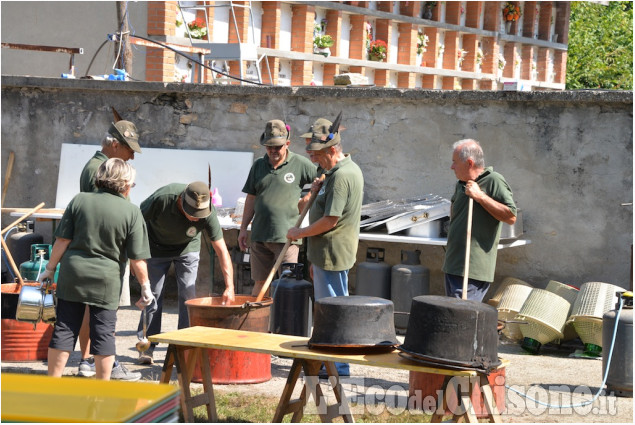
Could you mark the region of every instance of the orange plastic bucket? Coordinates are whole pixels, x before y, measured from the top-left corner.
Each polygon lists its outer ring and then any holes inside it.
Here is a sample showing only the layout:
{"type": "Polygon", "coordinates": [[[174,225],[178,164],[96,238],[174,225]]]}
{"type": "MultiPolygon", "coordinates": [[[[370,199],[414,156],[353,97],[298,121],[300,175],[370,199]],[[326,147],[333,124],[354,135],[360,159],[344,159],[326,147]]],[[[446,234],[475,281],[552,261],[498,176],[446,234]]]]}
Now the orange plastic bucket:
{"type": "MultiPolygon", "coordinates": [[[[236,295],[234,304],[228,305],[222,305],[222,297],[209,297],[193,299],[186,302],[191,326],[201,326],[260,332],[268,333],[269,327],[270,308],[272,304],[272,298],[266,298],[255,304],[255,297],[236,295]]],[[[271,358],[270,354],[213,349],[208,349],[213,384],[242,384],[266,382],[271,379],[271,358]]],[[[196,366],[192,381],[201,382],[200,368],[196,366]]]]}
{"type": "MultiPolygon", "coordinates": [[[[445,375],[411,371],[409,377],[409,396],[423,401],[427,397],[432,396],[436,402],[434,405],[437,409],[442,405],[438,398],[441,393],[445,375]]],[[[505,366],[491,372],[488,376],[488,381],[492,389],[499,413],[503,412],[505,408],[505,366]]],[[[484,404],[480,390],[480,386],[476,382],[471,400],[475,413],[478,418],[486,418],[488,414],[484,404]]],[[[454,393],[455,392],[451,392],[447,399],[448,408],[445,413],[446,417],[457,411],[458,402],[454,393]]],[[[442,394],[445,398],[447,394],[442,394]]]]}

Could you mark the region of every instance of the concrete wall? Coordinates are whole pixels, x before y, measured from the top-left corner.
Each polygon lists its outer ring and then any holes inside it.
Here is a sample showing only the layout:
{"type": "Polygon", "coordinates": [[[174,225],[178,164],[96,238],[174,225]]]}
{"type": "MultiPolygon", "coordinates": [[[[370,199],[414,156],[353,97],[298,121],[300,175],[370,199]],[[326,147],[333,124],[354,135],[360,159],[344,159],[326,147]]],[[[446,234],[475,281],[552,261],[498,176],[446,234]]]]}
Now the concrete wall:
{"type": "MultiPolygon", "coordinates": [[[[333,117],[343,110],[343,147],[362,168],[366,180],[364,202],[412,197],[432,193],[450,197],[456,179],[450,169],[451,145],[456,140],[469,137],[482,141],[487,163],[505,176],[524,215],[524,236],[531,244],[499,251],[496,282],[509,275],[543,287],[552,279],[578,286],[587,281],[603,281],[629,288],[632,239],[632,206],[621,205],[632,202],[632,92],[457,92],[358,88],[275,88],[48,79],[2,76],[2,166],[6,164],[9,151],[16,152],[16,160],[4,207],[31,207],[43,201],[54,206],[61,143],[98,144],[111,119],[111,105],[127,119],[134,121],[141,132],[141,146],[181,149],[215,150],[255,151],[257,157],[265,153],[257,141],[268,119],[283,118],[292,126],[292,151],[303,153],[304,141],[297,138],[319,116],[333,117]]],[[[439,247],[361,242],[357,261],[363,261],[368,246],[384,246],[389,264],[399,263],[401,249],[421,249],[422,263],[432,270],[432,292],[441,293],[443,249],[439,247]]],[[[201,285],[209,283],[208,265],[202,267],[201,285]]],[[[235,235],[227,234],[228,244],[235,244],[235,235]]],[[[132,163],[143,161],[143,153],[132,163]]]]}
{"type": "MultiPolygon", "coordinates": [[[[113,34],[119,30],[117,18],[117,6],[115,1],[10,1],[1,3],[1,38],[3,42],[73,48],[84,48],[84,55],[75,55],[76,77],[82,77],[89,71],[89,75],[112,74],[116,56],[115,43],[109,42],[98,50],[109,34],[113,34]]],[[[1,75],[21,75],[51,77],[58,77],[63,73],[69,73],[70,54],[7,49],[2,49],[1,75]]],[[[133,34],[147,36],[147,8],[144,2],[127,2],[130,29],[133,34]]],[[[130,77],[140,80],[145,80],[145,47],[133,46],[133,65],[130,77]]]]}

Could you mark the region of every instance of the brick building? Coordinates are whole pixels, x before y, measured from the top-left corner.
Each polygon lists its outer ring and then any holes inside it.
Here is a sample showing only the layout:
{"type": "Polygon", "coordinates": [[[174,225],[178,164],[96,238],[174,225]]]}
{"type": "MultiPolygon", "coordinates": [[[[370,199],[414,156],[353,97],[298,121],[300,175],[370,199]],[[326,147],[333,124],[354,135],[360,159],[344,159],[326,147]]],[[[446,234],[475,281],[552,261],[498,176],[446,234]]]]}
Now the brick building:
{"type": "MultiPolygon", "coordinates": [[[[366,77],[369,84],[384,87],[438,89],[498,90],[507,82],[516,82],[521,88],[534,90],[547,89],[563,90],[565,86],[570,3],[545,1],[504,2],[468,1],[426,2],[417,1],[271,2],[182,2],[147,2],[147,32],[149,38],[161,42],[184,46],[182,50],[206,59],[216,69],[227,69],[230,74],[277,85],[333,85],[335,74],[358,73],[366,77]],[[386,43],[385,59],[372,61],[368,50],[370,43],[379,40],[386,43]],[[329,53],[319,54],[314,45],[314,38],[328,34],[334,40],[329,53]],[[506,18],[509,3],[521,11],[514,21],[506,18]],[[185,28],[198,19],[198,34],[185,28]]],[[[228,81],[168,50],[149,47],[146,54],[146,81],[192,81],[240,84],[237,80],[228,81]]]]}

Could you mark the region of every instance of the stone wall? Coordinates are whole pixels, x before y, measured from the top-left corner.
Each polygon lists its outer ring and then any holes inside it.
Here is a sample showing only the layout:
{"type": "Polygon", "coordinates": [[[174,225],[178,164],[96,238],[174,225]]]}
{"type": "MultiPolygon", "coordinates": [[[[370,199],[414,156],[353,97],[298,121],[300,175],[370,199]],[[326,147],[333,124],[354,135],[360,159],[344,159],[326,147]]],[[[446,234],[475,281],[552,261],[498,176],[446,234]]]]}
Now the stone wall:
{"type": "MultiPolygon", "coordinates": [[[[318,116],[334,117],[343,110],[343,147],[362,168],[365,178],[364,202],[412,197],[433,193],[450,198],[456,178],[450,168],[452,142],[464,138],[475,138],[483,144],[487,163],[503,174],[510,184],[524,220],[524,238],[532,241],[529,245],[499,251],[496,282],[511,275],[543,288],[550,279],[578,286],[587,281],[601,281],[631,287],[632,204],[632,179],[633,147],[632,92],[455,92],[369,88],[253,87],[73,80],[2,76],[2,166],[6,166],[9,150],[17,155],[4,207],[30,207],[44,201],[51,207],[55,202],[61,143],[99,144],[112,118],[111,105],[140,128],[142,147],[206,150],[253,151],[257,157],[265,153],[258,142],[267,120],[280,117],[292,126],[292,151],[304,154],[304,141],[298,138],[318,116]]],[[[443,247],[361,242],[357,261],[364,261],[367,246],[386,247],[388,264],[398,264],[402,249],[421,249],[422,264],[430,268],[433,293],[442,293],[443,247]]],[[[209,285],[209,257],[202,254],[201,285],[209,285]]],[[[236,244],[236,235],[227,233],[228,245],[236,244]]],[[[43,232],[50,231],[47,226],[39,226],[43,232]]],[[[355,281],[354,269],[351,274],[352,287],[355,281]]],[[[143,161],[143,153],[134,160],[143,161]]],[[[216,267],[216,281],[221,281],[216,267]]]]}

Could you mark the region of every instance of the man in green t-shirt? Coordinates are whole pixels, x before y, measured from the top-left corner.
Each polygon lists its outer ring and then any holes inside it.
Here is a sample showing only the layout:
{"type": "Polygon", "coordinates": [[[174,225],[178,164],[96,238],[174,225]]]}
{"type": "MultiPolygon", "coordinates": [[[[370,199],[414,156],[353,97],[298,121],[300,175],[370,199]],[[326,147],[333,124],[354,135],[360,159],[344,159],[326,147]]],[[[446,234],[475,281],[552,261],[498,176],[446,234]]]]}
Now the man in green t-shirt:
{"type": "MultiPolygon", "coordinates": [[[[226,288],[222,296],[222,304],[234,302],[233,266],[214,207],[211,202],[209,188],[205,183],[198,181],[188,185],[176,183],[161,187],[141,203],[141,211],[148,228],[148,236],[152,258],[147,261],[148,273],[152,290],[157,302],[146,307],[147,319],[147,335],[151,336],[161,332],[162,303],[165,279],[170,267],[174,265],[179,300],[178,329],[190,327],[189,317],[185,302],[196,297],[195,286],[198,269],[201,245],[201,232],[206,231],[211,240],[211,244],[218,258],[225,282],[226,288]]],[[[143,364],[153,363],[152,353],[156,344],[153,343],[148,351],[140,353],[139,362],[143,364]]],[[[138,324],[138,337],[140,341],[143,337],[143,314],[138,324]]]]}
{"type": "MultiPolygon", "coordinates": [[[[309,212],[309,226],[303,228],[293,227],[288,230],[287,237],[292,240],[308,237],[308,258],[311,263],[315,299],[336,296],[348,296],[348,271],[355,264],[358,245],[364,182],[361,170],[352,160],[350,154],[344,154],[342,150],[340,134],[330,121],[320,118],[314,123],[309,132],[302,135],[307,141],[306,149],[309,153],[313,162],[317,162],[324,171],[325,180],[315,179],[311,189],[312,193],[316,193],[316,198],[309,212]]],[[[339,376],[349,376],[349,366],[345,363],[336,363],[339,376]]]]}
{"type": "MultiPolygon", "coordinates": [[[[118,158],[126,161],[134,159],[135,152],[142,153],[138,140],[139,134],[134,123],[124,120],[111,123],[107,134],[101,142],[102,150],[96,152],[92,158],[85,165],[80,176],[80,192],[98,192],[95,179],[99,167],[110,158],[118,158]]],[[[78,376],[89,377],[94,376],[96,372],[94,360],[90,353],[89,316],[87,308],[79,335],[79,341],[81,357],[78,369],[78,376]]],[[[140,373],[129,371],[121,366],[116,359],[112,372],[111,379],[130,381],[138,380],[142,377],[140,373]]],[[[120,305],[129,305],[129,266],[127,265],[122,281],[122,287],[120,305]]]]}
{"type": "MultiPolygon", "coordinates": [[[[247,194],[238,242],[241,250],[247,250],[247,228],[251,221],[251,246],[250,252],[251,276],[255,283],[251,295],[257,296],[287,241],[286,236],[288,229],[295,225],[299,217],[298,204],[303,186],[312,182],[317,173],[316,166],[306,158],[289,151],[289,128],[281,119],[267,122],[265,131],[260,138],[260,144],[265,146],[267,153],[253,163],[243,191],[247,194]]],[[[297,263],[299,249],[297,244],[292,244],[285,253],[282,263],[297,263]]]]}
{"type": "Polygon", "coordinates": [[[98,190],[95,184],[95,176],[100,165],[110,158],[119,158],[125,161],[133,160],[135,152],[141,154],[141,150],[138,140],[138,132],[136,126],[132,122],[124,120],[120,120],[110,126],[108,133],[101,142],[102,147],[101,151],[97,151],[84,167],[80,176],[80,192],[95,192],[98,190]]]}
{"type": "Polygon", "coordinates": [[[485,167],[483,150],[477,141],[470,139],[464,139],[453,144],[452,168],[458,180],[452,200],[451,217],[444,265],[446,296],[462,298],[467,236],[467,225],[469,198],[474,200],[470,249],[468,289],[467,299],[482,301],[494,277],[498,245],[502,221],[511,225],[516,221],[517,210],[511,189],[501,174],[494,172],[492,167],[485,167]]]}

